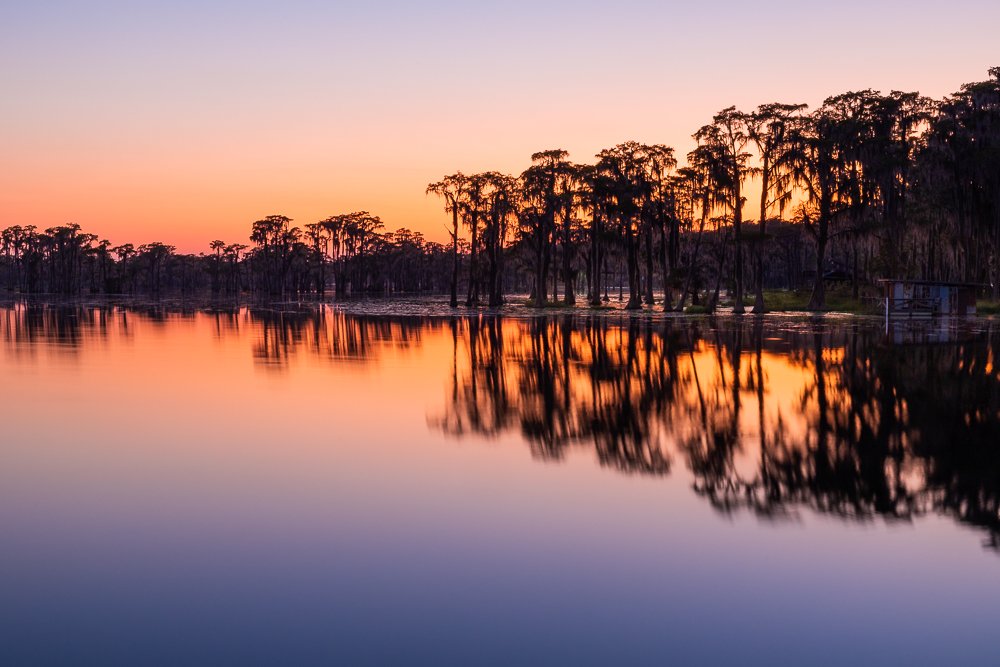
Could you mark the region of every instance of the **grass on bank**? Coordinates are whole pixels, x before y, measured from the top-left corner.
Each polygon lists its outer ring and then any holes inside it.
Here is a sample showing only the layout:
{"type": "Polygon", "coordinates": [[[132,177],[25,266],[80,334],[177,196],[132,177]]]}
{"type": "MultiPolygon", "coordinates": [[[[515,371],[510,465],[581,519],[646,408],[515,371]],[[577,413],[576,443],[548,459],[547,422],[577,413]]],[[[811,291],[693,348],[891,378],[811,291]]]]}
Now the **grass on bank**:
{"type": "MultiPolygon", "coordinates": [[[[828,288],[826,295],[826,304],[825,311],[839,312],[857,314],[866,314],[878,312],[878,305],[874,299],[854,298],[850,289],[828,288]]],[[[769,312],[783,312],[806,311],[811,295],[811,288],[801,290],[764,290],[765,307],[769,312]]],[[[752,305],[754,299],[753,294],[749,294],[746,299],[747,306],[752,305]]]]}
{"type": "MultiPolygon", "coordinates": [[[[825,312],[837,312],[855,314],[877,314],[881,304],[874,297],[854,299],[849,288],[832,287],[827,290],[825,312]]],[[[808,312],[807,308],[811,295],[811,289],[793,290],[764,290],[765,305],[768,312],[808,312]]],[[[561,301],[550,301],[545,304],[545,310],[572,310],[582,308],[590,310],[616,310],[617,306],[610,304],[603,304],[599,306],[589,306],[585,300],[578,300],[577,305],[567,305],[561,301]]],[[[710,314],[709,309],[703,304],[686,306],[684,314],[710,314]]],[[[989,310],[989,306],[984,305],[979,312],[986,314],[994,312],[1000,313],[1000,302],[993,304],[994,310],[989,310]]],[[[754,293],[746,294],[745,303],[748,312],[752,312],[754,293]]],[[[528,307],[534,307],[534,299],[529,298],[517,301],[528,307]]],[[[722,299],[719,305],[732,307],[732,300],[722,299]]]]}
{"type": "MultiPolygon", "coordinates": [[[[863,297],[856,299],[852,296],[850,288],[831,287],[826,290],[826,305],[822,312],[834,312],[854,314],[874,314],[879,312],[879,304],[876,299],[863,297]]],[[[764,298],[766,312],[810,312],[808,306],[812,293],[811,288],[798,290],[780,290],[776,289],[764,290],[764,298]]],[[[748,313],[752,312],[755,296],[752,291],[745,294],[744,303],[748,313]]],[[[731,308],[734,302],[730,299],[725,299],[720,304],[731,308]]],[[[707,312],[707,310],[700,310],[697,312],[707,312]]],[[[689,308],[684,312],[692,312],[689,308]]]]}
{"type": "Polygon", "coordinates": [[[990,300],[979,300],[977,303],[977,315],[996,315],[1000,314],[1000,301],[990,300]]]}

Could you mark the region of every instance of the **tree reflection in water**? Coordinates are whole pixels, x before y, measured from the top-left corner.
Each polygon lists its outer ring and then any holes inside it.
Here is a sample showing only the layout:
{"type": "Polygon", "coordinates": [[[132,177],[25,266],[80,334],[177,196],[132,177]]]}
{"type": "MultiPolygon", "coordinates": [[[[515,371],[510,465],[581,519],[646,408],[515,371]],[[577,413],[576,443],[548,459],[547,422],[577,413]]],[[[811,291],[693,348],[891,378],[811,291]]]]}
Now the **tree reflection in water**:
{"type": "MultiPolygon", "coordinates": [[[[389,348],[405,349],[420,346],[423,334],[442,328],[443,322],[418,318],[390,318],[379,316],[354,316],[326,308],[305,307],[300,309],[251,308],[245,311],[247,324],[253,338],[253,353],[255,362],[268,367],[284,368],[292,356],[304,352],[315,358],[336,362],[367,362],[377,357],[379,351],[389,348]]],[[[228,326],[238,328],[242,315],[238,314],[228,326]]]]}
{"type": "Polygon", "coordinates": [[[451,395],[441,417],[431,421],[447,433],[495,435],[517,428],[538,458],[559,460],[569,447],[593,447],[600,463],[624,472],[663,475],[677,459],[683,461],[694,477],[694,490],[722,512],[749,510],[767,519],[790,516],[799,508],[855,519],[909,520],[929,512],[939,512],[987,529],[989,547],[1000,547],[1000,378],[993,362],[998,340],[991,323],[950,343],[892,345],[872,321],[808,322],[789,320],[722,319],[711,321],[587,318],[569,316],[515,321],[489,317],[451,321],[454,350],[451,395]]]}
{"type": "Polygon", "coordinates": [[[904,522],[933,511],[985,529],[988,547],[1000,548],[1000,377],[994,360],[1000,337],[990,321],[973,322],[963,331],[935,329],[923,344],[918,330],[888,335],[872,320],[706,319],[557,316],[511,319],[485,315],[441,318],[357,316],[326,308],[196,310],[171,308],[63,307],[17,304],[0,308],[0,337],[6,354],[29,359],[43,344],[73,355],[85,345],[134,336],[134,323],[141,319],[156,327],[207,317],[215,337],[248,338],[254,363],[280,371],[297,355],[336,364],[372,361],[386,349],[419,349],[429,337],[450,343],[443,405],[430,407],[430,426],[453,436],[519,434],[537,459],[561,460],[571,448],[593,451],[601,465],[626,473],[661,476],[682,465],[692,474],[694,491],[723,513],[748,511],[769,519],[788,517],[803,509],[864,521],[877,517],[904,522]]]}

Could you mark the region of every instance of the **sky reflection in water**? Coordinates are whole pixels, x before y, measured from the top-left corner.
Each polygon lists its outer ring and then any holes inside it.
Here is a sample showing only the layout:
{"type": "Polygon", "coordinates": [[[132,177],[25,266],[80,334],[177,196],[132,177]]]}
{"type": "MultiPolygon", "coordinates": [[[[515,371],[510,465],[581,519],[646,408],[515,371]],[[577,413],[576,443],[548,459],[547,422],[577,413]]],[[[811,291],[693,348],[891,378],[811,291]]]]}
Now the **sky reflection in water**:
{"type": "Polygon", "coordinates": [[[863,664],[991,661],[1000,579],[1000,474],[998,377],[993,355],[1000,338],[990,322],[900,329],[887,340],[878,321],[632,320],[617,314],[601,318],[384,318],[328,310],[203,312],[148,309],[17,307],[0,309],[0,399],[6,420],[0,455],[0,624],[0,662],[99,664],[574,662],[863,664]]]}

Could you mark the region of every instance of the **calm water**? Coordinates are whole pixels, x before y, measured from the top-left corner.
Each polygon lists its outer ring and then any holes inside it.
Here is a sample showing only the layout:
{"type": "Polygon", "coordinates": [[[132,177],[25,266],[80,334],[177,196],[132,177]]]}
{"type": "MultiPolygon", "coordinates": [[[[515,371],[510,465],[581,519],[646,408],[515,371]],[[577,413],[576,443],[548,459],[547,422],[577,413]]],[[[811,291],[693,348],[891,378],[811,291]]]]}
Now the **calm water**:
{"type": "Polygon", "coordinates": [[[884,330],[879,320],[768,318],[685,320],[567,317],[523,319],[370,316],[332,310],[199,312],[146,309],[19,307],[0,308],[0,404],[4,418],[0,467],[0,664],[529,664],[996,664],[1000,659],[996,631],[1000,594],[1000,369],[995,366],[1000,334],[989,321],[884,330]]]}

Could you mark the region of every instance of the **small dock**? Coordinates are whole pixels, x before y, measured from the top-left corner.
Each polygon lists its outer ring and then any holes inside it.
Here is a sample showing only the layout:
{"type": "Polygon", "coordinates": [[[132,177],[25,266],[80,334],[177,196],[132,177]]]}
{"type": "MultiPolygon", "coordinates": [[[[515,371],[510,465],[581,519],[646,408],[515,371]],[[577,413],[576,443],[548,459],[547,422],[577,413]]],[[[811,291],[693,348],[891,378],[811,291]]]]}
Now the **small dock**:
{"type": "Polygon", "coordinates": [[[942,316],[971,316],[976,314],[976,298],[980,285],[969,283],[900,279],[884,279],[879,281],[883,286],[885,315],[887,321],[892,318],[908,318],[942,316]]]}

